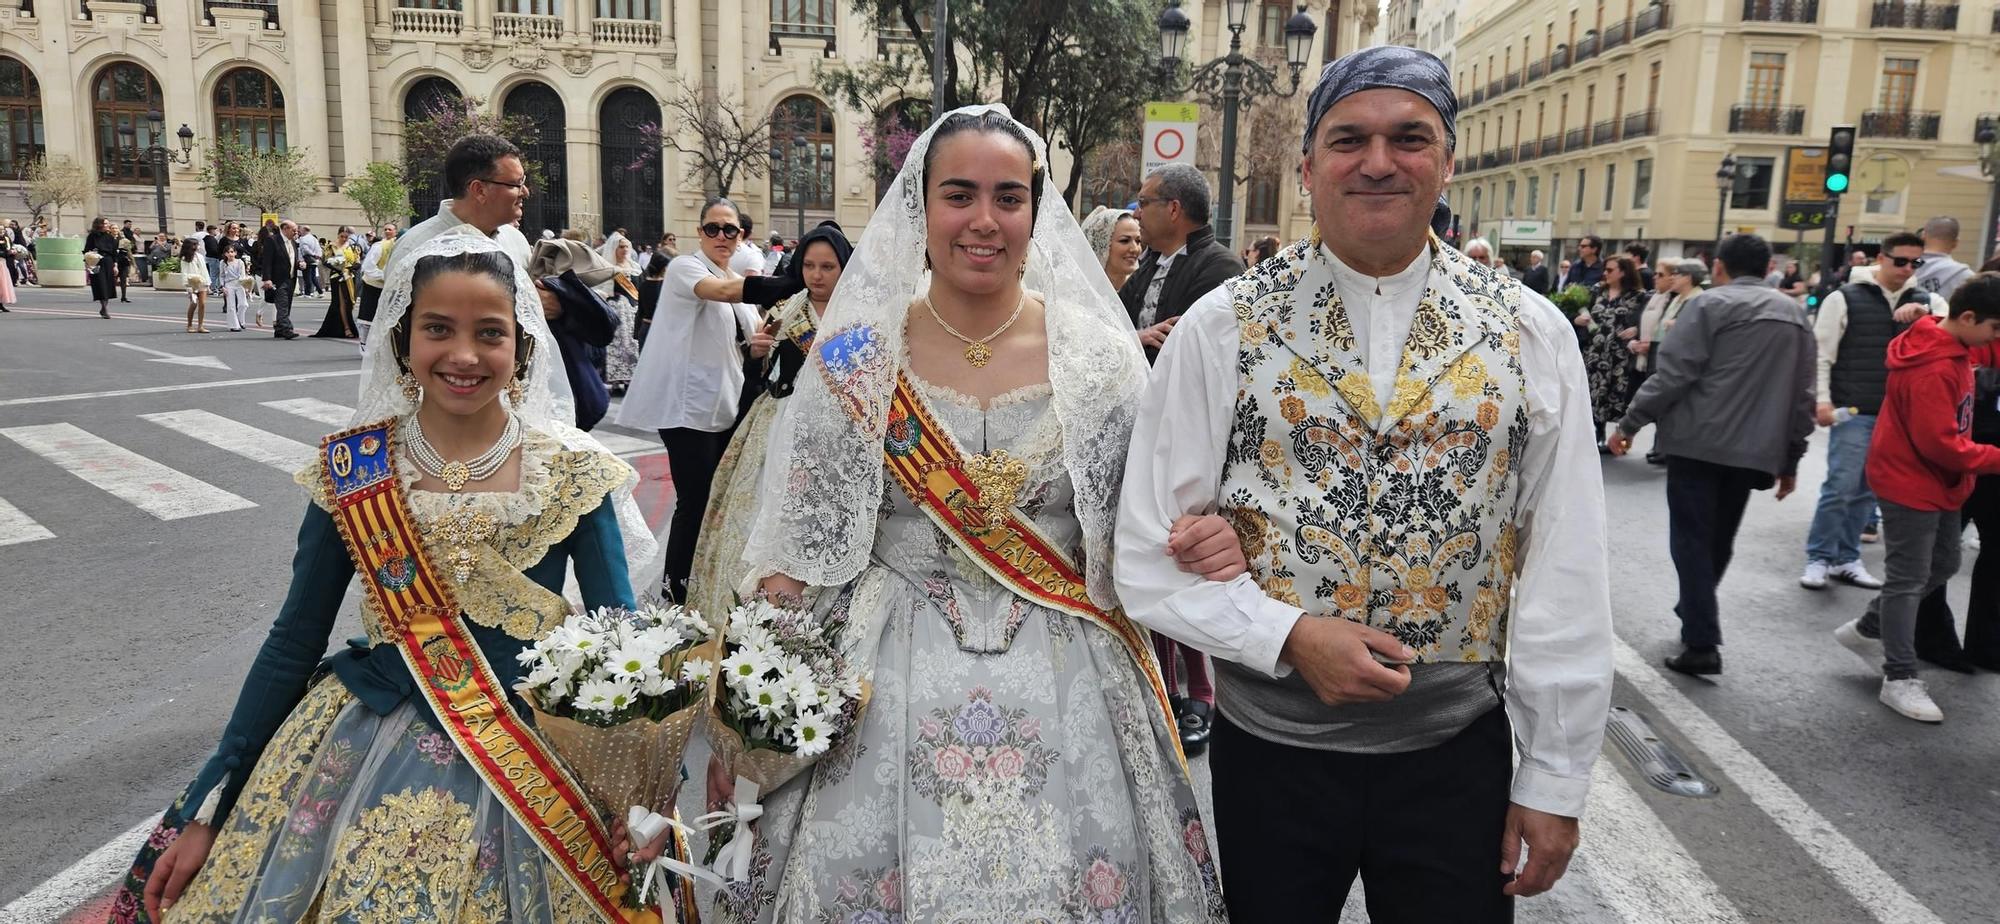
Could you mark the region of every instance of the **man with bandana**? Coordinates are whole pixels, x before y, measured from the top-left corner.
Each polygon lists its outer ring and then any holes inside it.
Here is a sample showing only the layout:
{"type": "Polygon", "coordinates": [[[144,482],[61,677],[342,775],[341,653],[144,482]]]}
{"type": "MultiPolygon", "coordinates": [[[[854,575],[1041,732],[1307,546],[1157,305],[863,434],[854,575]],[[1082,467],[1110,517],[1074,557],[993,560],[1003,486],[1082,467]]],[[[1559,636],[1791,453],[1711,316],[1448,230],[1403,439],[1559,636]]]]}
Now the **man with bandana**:
{"type": "Polygon", "coordinates": [[[1613,667],[1603,499],[1587,382],[1570,323],[1544,298],[1440,242],[1429,222],[1452,171],[1456,104],[1446,68],[1428,53],[1387,45],[1349,55],[1326,67],[1309,102],[1301,179],[1312,193],[1316,232],[1204,297],[1185,315],[1154,366],[1132,439],[1117,530],[1117,591],[1130,616],[1214,656],[1221,709],[1212,740],[1216,834],[1232,921],[1272,922],[1335,917],[1358,871],[1373,921],[1510,921],[1513,899],[1552,888],[1571,857],[1609,706],[1613,667]],[[1202,579],[1198,563],[1235,557],[1239,548],[1248,572],[1225,582],[1202,579]],[[1217,534],[1188,524],[1214,512],[1234,526],[1217,534]]]}

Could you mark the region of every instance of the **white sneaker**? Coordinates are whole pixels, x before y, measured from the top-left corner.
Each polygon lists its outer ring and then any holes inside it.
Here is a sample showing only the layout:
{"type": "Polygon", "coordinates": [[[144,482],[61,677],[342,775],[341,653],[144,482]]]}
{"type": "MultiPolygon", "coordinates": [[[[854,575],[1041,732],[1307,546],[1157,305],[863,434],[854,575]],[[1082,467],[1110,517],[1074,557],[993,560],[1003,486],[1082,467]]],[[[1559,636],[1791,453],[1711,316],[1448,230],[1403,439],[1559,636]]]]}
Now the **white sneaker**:
{"type": "Polygon", "coordinates": [[[1835,640],[1866,662],[1870,671],[1878,671],[1882,669],[1885,658],[1883,643],[1880,639],[1870,638],[1860,633],[1857,619],[1845,623],[1833,630],[1835,640]]]}
{"type": "Polygon", "coordinates": [[[1883,586],[1880,580],[1868,572],[1862,562],[1859,559],[1828,569],[1827,576],[1840,582],[1867,589],[1879,589],[1883,586]]]}
{"type": "Polygon", "coordinates": [[[1942,712],[1929,695],[1924,681],[1920,679],[1893,680],[1885,678],[1879,696],[1880,701],[1905,717],[1922,722],[1939,723],[1943,721],[1942,712]]]}
{"type": "Polygon", "coordinates": [[[1823,589],[1827,586],[1829,566],[1826,562],[1816,560],[1808,562],[1802,575],[1799,580],[1800,585],[1805,588],[1814,590],[1823,589]]]}

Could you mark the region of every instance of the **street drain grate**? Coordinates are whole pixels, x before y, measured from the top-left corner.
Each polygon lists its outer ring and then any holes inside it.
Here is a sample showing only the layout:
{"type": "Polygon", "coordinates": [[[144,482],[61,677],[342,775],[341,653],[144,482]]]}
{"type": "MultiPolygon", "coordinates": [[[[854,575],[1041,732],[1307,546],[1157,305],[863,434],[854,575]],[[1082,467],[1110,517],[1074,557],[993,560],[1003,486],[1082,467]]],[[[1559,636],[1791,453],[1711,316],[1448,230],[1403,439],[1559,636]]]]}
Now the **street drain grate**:
{"type": "Polygon", "coordinates": [[[1607,724],[1607,731],[1610,738],[1638,770],[1643,777],[1656,788],[1671,794],[1693,797],[1710,797],[1719,793],[1719,788],[1703,777],[1662,738],[1645,717],[1628,708],[1613,706],[1607,724]]]}

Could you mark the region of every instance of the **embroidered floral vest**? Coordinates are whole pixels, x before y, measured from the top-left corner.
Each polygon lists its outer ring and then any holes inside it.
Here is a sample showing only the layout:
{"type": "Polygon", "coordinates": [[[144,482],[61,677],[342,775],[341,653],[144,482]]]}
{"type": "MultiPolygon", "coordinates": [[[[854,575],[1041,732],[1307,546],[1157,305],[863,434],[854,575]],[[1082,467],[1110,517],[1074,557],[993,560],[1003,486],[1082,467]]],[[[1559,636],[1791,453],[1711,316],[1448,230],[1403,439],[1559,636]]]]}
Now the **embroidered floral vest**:
{"type": "Polygon", "coordinates": [[[1520,285],[1432,240],[1432,267],[1404,349],[1390,407],[1381,410],[1352,326],[1336,291],[1332,268],[1315,235],[1284,250],[1234,283],[1234,309],[1241,326],[1238,397],[1221,488],[1222,510],[1242,537],[1251,572],[1267,594],[1317,615],[1336,615],[1392,633],[1417,652],[1419,661],[1497,661],[1504,657],[1510,586],[1517,569],[1518,493],[1514,463],[1524,451],[1530,425],[1519,353],[1520,285]]]}

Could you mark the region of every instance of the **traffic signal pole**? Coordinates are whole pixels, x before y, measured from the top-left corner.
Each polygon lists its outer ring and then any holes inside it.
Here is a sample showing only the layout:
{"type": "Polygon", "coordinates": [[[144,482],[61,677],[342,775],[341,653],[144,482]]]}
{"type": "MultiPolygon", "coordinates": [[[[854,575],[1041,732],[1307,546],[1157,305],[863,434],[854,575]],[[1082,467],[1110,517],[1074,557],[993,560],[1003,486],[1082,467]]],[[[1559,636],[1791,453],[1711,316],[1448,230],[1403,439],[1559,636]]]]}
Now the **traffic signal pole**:
{"type": "Polygon", "coordinates": [[[1857,131],[1856,126],[1849,124],[1833,126],[1829,139],[1826,176],[1824,188],[1828,198],[1824,222],[1824,243],[1822,257],[1821,282],[1811,302],[1815,309],[1836,286],[1835,280],[1839,267],[1845,259],[1844,249],[1836,252],[1835,245],[1841,195],[1850,187],[1853,164],[1853,152],[1857,131]]]}

